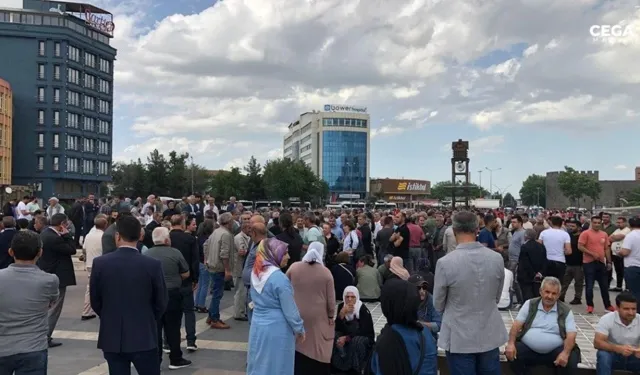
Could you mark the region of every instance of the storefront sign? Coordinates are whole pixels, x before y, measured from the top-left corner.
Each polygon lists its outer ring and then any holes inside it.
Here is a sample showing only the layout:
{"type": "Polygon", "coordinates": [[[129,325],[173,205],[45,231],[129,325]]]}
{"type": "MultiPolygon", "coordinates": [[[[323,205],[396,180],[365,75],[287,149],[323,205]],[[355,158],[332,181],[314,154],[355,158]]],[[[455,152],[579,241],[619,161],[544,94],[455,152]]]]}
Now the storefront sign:
{"type": "Polygon", "coordinates": [[[91,27],[106,33],[112,35],[115,28],[115,24],[110,20],[101,17],[93,13],[89,9],[85,9],[84,15],[84,19],[87,25],[91,27]]]}
{"type": "Polygon", "coordinates": [[[328,105],[324,105],[324,111],[327,112],[345,112],[366,113],[367,111],[367,107],[357,106],[338,105],[334,105],[326,104],[328,105]]]}
{"type": "Polygon", "coordinates": [[[404,181],[403,182],[399,182],[397,187],[397,191],[426,191],[427,189],[427,183],[412,182],[408,182],[404,181]]]}
{"type": "Polygon", "coordinates": [[[402,202],[407,201],[409,197],[404,195],[393,195],[388,197],[388,201],[400,201],[402,202]]]}

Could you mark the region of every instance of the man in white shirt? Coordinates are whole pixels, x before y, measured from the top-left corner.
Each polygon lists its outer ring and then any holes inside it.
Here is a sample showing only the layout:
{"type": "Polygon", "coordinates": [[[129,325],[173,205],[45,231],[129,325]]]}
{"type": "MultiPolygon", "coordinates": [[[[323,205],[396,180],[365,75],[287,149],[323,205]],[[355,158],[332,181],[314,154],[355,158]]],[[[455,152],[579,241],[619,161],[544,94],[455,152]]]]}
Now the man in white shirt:
{"type": "Polygon", "coordinates": [[[560,279],[564,277],[566,266],[566,260],[565,255],[570,255],[572,251],[570,237],[566,230],[561,229],[563,224],[563,218],[556,216],[552,216],[549,221],[551,226],[552,227],[541,232],[538,241],[544,245],[547,251],[547,256],[548,262],[545,276],[551,276],[560,279]]]}
{"type": "Polygon", "coordinates": [[[622,247],[623,241],[627,234],[631,231],[627,224],[627,220],[624,216],[617,218],[617,229],[608,237],[611,243],[612,259],[613,264],[616,274],[616,287],[610,289],[610,291],[619,292],[623,290],[624,268],[624,262],[622,257],[618,256],[618,252],[622,247]]]}
{"type": "Polygon", "coordinates": [[[215,213],[216,220],[219,216],[219,210],[217,206],[215,204],[215,198],[213,197],[209,197],[207,201],[207,205],[205,205],[203,211],[205,215],[207,212],[208,211],[214,211],[212,212],[215,213]]]}
{"type": "MultiPolygon", "coordinates": [[[[87,277],[90,278],[93,260],[97,257],[102,255],[102,237],[108,225],[107,217],[103,214],[98,214],[94,220],[94,228],[92,228],[86,236],[83,243],[83,250],[85,253],[87,277]]],[[[96,313],[92,310],[90,302],[90,288],[88,282],[86,289],[82,314],[81,319],[86,320],[92,319],[96,317],[96,313]]]]}
{"type": "Polygon", "coordinates": [[[22,200],[17,204],[16,211],[17,219],[21,219],[24,218],[28,220],[29,221],[31,221],[32,217],[27,207],[27,203],[32,199],[28,196],[24,196],[22,200]]]}
{"type": "Polygon", "coordinates": [[[626,288],[630,290],[637,300],[640,300],[640,217],[633,217],[628,220],[629,226],[631,231],[625,237],[623,241],[622,247],[618,252],[619,256],[623,257],[624,265],[624,273],[626,288]]]}
{"type": "Polygon", "coordinates": [[[505,263],[504,271],[505,275],[502,292],[500,299],[498,303],[498,309],[504,311],[510,309],[512,306],[513,284],[514,280],[514,273],[508,269],[508,259],[505,263]]]}

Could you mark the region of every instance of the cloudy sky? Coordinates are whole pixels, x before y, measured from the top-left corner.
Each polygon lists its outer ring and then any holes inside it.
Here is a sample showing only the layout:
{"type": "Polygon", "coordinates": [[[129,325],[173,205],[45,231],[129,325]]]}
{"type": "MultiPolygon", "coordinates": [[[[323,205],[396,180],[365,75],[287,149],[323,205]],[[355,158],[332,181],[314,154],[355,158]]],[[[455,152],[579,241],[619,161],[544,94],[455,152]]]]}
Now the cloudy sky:
{"type": "MultiPolygon", "coordinates": [[[[526,175],[562,169],[565,164],[581,169],[598,169],[603,179],[633,179],[633,168],[640,165],[637,142],[640,137],[640,0],[597,1],[593,0],[267,0],[147,0],[96,2],[114,12],[116,26],[113,44],[119,51],[115,67],[114,158],[121,161],[146,156],[152,149],[186,151],[194,155],[196,162],[214,170],[244,164],[253,153],[261,160],[282,155],[282,137],[288,124],[304,111],[322,108],[325,103],[367,106],[371,115],[371,176],[425,179],[435,182],[450,178],[450,142],[460,138],[471,141],[472,180],[478,182],[478,170],[502,168],[492,174],[494,189],[517,193],[526,175]],[[591,25],[622,25],[617,36],[591,36],[591,25]]],[[[489,187],[489,172],[482,173],[482,186],[489,187]]]]}

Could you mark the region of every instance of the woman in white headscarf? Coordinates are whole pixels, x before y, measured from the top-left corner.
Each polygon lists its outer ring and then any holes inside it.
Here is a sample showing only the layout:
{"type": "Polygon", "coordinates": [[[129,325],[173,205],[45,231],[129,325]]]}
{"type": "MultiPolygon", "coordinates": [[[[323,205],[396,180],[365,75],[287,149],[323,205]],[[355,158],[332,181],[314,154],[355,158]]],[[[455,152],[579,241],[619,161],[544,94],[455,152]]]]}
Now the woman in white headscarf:
{"type": "Polygon", "coordinates": [[[304,342],[296,344],[295,363],[295,375],[330,375],[331,368],[330,364],[334,337],[334,320],[336,312],[336,304],[334,284],[332,274],[324,265],[324,245],[319,242],[312,242],[309,246],[305,255],[301,261],[292,264],[287,272],[294,290],[294,297],[304,323],[306,338],[304,342]]]}

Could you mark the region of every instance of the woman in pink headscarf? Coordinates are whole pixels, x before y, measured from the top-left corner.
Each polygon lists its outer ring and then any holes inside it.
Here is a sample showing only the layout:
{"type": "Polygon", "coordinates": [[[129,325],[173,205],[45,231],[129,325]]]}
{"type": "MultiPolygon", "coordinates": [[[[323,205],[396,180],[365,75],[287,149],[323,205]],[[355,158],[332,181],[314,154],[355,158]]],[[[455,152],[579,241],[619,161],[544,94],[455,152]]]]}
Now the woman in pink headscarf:
{"type": "Polygon", "coordinates": [[[390,265],[389,269],[393,275],[394,275],[398,278],[406,281],[408,280],[410,276],[409,272],[405,269],[403,263],[403,259],[400,257],[393,257],[390,263],[390,265]]]}

